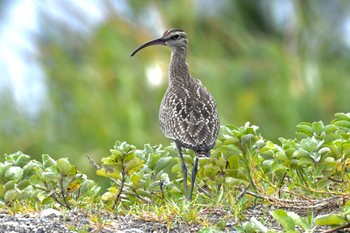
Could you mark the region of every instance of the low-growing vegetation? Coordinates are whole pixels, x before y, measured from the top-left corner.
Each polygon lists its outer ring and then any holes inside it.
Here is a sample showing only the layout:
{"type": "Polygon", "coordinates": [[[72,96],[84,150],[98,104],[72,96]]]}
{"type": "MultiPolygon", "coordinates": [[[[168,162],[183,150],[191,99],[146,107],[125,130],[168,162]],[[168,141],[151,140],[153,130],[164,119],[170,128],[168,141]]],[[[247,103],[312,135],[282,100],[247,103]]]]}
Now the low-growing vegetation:
{"type": "MultiPolygon", "coordinates": [[[[280,138],[277,143],[265,139],[258,131],[258,127],[248,123],[240,127],[230,125],[222,126],[218,141],[210,159],[200,159],[193,201],[189,204],[183,196],[182,175],[176,148],[172,145],[166,147],[146,145],[141,149],[124,142],[117,141],[111,150],[111,155],[103,158],[98,162],[89,159],[97,174],[111,181],[110,187],[102,194],[98,185],[83,174],[66,158],[55,160],[48,155],[42,155],[42,161],[33,160],[29,155],[18,152],[5,156],[5,161],[0,164],[0,205],[11,213],[21,211],[21,206],[26,205],[26,211],[42,209],[50,207],[69,209],[93,209],[120,214],[133,214],[145,219],[166,222],[170,230],[174,223],[179,221],[203,226],[201,232],[219,232],[227,230],[229,219],[234,221],[233,228],[240,232],[274,232],[279,230],[291,232],[315,232],[322,228],[331,233],[350,226],[349,178],[350,174],[350,114],[338,113],[330,124],[326,125],[322,122],[302,123],[298,125],[295,139],[280,138]],[[265,208],[263,215],[255,216],[246,213],[255,208],[265,208]],[[217,221],[211,221],[208,217],[212,212],[221,215],[217,221]]],[[[195,154],[190,149],[184,152],[185,160],[190,168],[195,154]]]]}

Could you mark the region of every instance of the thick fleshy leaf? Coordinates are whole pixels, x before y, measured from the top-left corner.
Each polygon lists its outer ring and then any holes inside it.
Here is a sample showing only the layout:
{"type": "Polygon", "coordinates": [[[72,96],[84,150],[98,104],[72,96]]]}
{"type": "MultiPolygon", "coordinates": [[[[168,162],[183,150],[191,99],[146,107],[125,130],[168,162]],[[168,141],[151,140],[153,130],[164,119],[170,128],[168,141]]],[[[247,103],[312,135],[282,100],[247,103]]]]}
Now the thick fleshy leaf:
{"type": "Polygon", "coordinates": [[[295,224],[293,220],[284,210],[278,209],[270,212],[270,213],[283,227],[284,231],[295,231],[295,224]]]}
{"type": "Polygon", "coordinates": [[[117,179],[120,179],[121,177],[121,168],[117,169],[118,168],[111,169],[103,167],[103,168],[97,170],[96,173],[99,176],[109,177],[117,179]]]}
{"type": "Polygon", "coordinates": [[[29,155],[23,154],[21,153],[18,157],[14,163],[15,167],[16,166],[22,167],[27,164],[30,160],[31,159],[29,155]]]}
{"type": "Polygon", "coordinates": [[[43,178],[42,180],[41,177],[37,175],[34,175],[30,177],[29,181],[31,185],[36,186],[42,188],[46,187],[45,186],[43,178]]]}
{"type": "Polygon", "coordinates": [[[321,135],[321,134],[324,130],[324,125],[322,121],[317,121],[319,122],[314,122],[312,123],[312,127],[314,131],[316,134],[317,135],[321,135]]]}
{"type": "Polygon", "coordinates": [[[346,220],[338,215],[336,214],[326,214],[324,215],[320,215],[315,218],[314,221],[315,224],[320,226],[325,225],[338,225],[345,224],[346,222],[346,220]]]}
{"type": "Polygon", "coordinates": [[[43,154],[42,157],[43,164],[45,168],[52,167],[50,166],[56,165],[56,161],[53,159],[47,154],[43,154]]]}
{"type": "Polygon", "coordinates": [[[287,212],[287,215],[293,219],[294,223],[300,227],[305,231],[310,230],[311,226],[311,224],[305,219],[296,214],[297,213],[291,212],[287,212]]]}
{"type": "Polygon", "coordinates": [[[56,165],[53,165],[53,166],[46,168],[42,174],[42,179],[46,182],[52,181],[57,182],[59,180],[60,176],[60,174],[56,165]]]}
{"type": "Polygon", "coordinates": [[[4,198],[5,202],[10,202],[15,200],[18,199],[21,193],[21,191],[17,188],[13,188],[15,189],[8,190],[5,194],[4,198]]]}
{"type": "Polygon", "coordinates": [[[12,166],[8,168],[4,175],[5,179],[5,181],[15,180],[19,180],[22,179],[23,175],[23,169],[20,167],[16,166],[12,166]]]}
{"type": "Polygon", "coordinates": [[[134,157],[134,158],[126,163],[125,170],[129,175],[139,170],[143,167],[144,161],[136,157],[134,157]]]}
{"type": "Polygon", "coordinates": [[[66,158],[61,158],[57,160],[57,166],[59,170],[62,175],[68,175],[72,168],[72,165],[70,164],[68,159],[66,158]]]}

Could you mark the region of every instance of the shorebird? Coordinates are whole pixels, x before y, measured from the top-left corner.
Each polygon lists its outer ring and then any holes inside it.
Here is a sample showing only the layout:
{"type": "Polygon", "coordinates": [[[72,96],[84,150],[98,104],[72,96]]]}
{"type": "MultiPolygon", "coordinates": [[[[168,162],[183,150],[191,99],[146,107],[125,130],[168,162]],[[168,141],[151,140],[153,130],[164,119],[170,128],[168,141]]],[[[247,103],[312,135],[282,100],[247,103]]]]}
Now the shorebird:
{"type": "Polygon", "coordinates": [[[180,29],[169,29],[161,37],[145,43],[135,49],[131,56],[135,55],[137,52],[146,47],[154,45],[164,45],[171,48],[171,57],[169,67],[169,79],[168,86],[160,106],[159,117],[160,127],[164,135],[175,143],[179,154],[183,177],[184,191],[186,199],[191,201],[198,167],[199,158],[210,158],[210,150],[215,146],[217,137],[219,132],[220,123],[215,100],[201,82],[190,74],[186,60],[188,41],[186,33],[180,29]],[[187,181],[187,168],[183,157],[182,148],[192,149],[195,153],[195,159],[191,176],[190,194],[188,196],[187,181]]]}

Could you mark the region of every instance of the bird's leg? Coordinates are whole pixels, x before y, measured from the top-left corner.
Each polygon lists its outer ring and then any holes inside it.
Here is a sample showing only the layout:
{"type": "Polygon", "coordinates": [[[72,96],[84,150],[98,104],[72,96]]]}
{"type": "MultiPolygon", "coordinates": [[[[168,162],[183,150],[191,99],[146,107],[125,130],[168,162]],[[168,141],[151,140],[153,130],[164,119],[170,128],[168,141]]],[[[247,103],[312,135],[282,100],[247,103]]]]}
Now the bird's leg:
{"type": "Polygon", "coordinates": [[[183,176],[183,179],[184,191],[186,199],[188,200],[187,183],[187,168],[185,164],[182,152],[181,146],[180,146],[176,144],[179,154],[181,163],[181,167],[183,176]]]}
{"type": "Polygon", "coordinates": [[[194,187],[196,176],[198,169],[198,162],[199,160],[197,156],[195,159],[195,162],[193,166],[192,172],[192,176],[190,189],[190,193],[189,200],[193,199],[192,198],[192,195],[194,187]]]}

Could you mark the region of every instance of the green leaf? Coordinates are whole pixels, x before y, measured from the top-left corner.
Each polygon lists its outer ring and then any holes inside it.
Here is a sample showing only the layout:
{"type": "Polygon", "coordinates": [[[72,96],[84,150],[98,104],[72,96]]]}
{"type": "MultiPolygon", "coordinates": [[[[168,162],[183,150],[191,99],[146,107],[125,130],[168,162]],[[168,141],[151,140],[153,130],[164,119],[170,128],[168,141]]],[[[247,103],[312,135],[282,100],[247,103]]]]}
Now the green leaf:
{"type": "Polygon", "coordinates": [[[212,164],[207,164],[207,165],[203,167],[203,169],[204,175],[212,179],[216,179],[215,178],[219,171],[219,168],[215,166],[212,164]]]}
{"type": "Polygon", "coordinates": [[[221,168],[225,167],[226,165],[226,159],[223,157],[218,157],[215,161],[216,165],[221,168]]]}
{"type": "Polygon", "coordinates": [[[326,125],[324,129],[326,133],[326,134],[330,134],[335,132],[337,129],[337,127],[333,125],[326,125]]]}
{"type": "Polygon", "coordinates": [[[259,221],[254,217],[252,217],[251,216],[249,224],[250,223],[253,225],[249,226],[255,229],[250,229],[252,230],[247,232],[268,232],[270,233],[267,228],[266,226],[265,226],[259,221]]]}
{"type": "Polygon", "coordinates": [[[170,191],[172,194],[181,194],[182,192],[183,191],[178,188],[179,187],[173,186],[170,191]]]}
{"type": "Polygon", "coordinates": [[[171,157],[161,157],[156,164],[155,168],[154,168],[156,175],[160,170],[164,169],[173,158],[171,157]]]}
{"type": "Polygon", "coordinates": [[[317,182],[317,187],[321,189],[327,187],[331,184],[332,184],[332,181],[327,179],[323,179],[317,182]]]}
{"type": "Polygon", "coordinates": [[[270,168],[275,161],[272,159],[268,159],[270,160],[265,160],[262,162],[262,166],[270,170],[270,168]]]}
{"type": "Polygon", "coordinates": [[[1,201],[4,197],[5,192],[5,188],[3,184],[0,182],[0,206],[2,207],[3,202],[1,201]]]}
{"type": "Polygon", "coordinates": [[[125,168],[125,170],[129,175],[139,170],[143,167],[144,161],[136,157],[134,157],[134,158],[127,162],[125,168]]]}
{"type": "Polygon", "coordinates": [[[118,142],[117,144],[116,142],[115,148],[117,148],[123,152],[123,153],[127,153],[131,152],[135,150],[135,147],[134,146],[129,144],[126,142],[121,142],[123,143],[118,142]]]}
{"type": "Polygon", "coordinates": [[[147,155],[153,154],[154,152],[154,151],[150,144],[145,144],[144,146],[144,150],[147,155]]]}
{"type": "MultiPolygon", "coordinates": [[[[217,148],[213,153],[214,154],[215,152],[215,154],[219,152],[221,152],[224,156],[228,157],[227,156],[235,155],[239,155],[241,154],[241,150],[235,145],[231,144],[229,145],[223,145],[217,148]]],[[[239,147],[239,144],[238,145],[239,147]]]]}
{"type": "Polygon", "coordinates": [[[149,191],[141,189],[137,189],[136,191],[138,195],[145,197],[152,198],[152,195],[149,191]]]}
{"type": "Polygon", "coordinates": [[[159,160],[162,156],[162,154],[157,153],[159,154],[154,154],[149,156],[147,163],[148,167],[152,170],[154,170],[159,160]]]}
{"type": "Polygon", "coordinates": [[[30,177],[29,181],[31,185],[41,187],[39,188],[44,188],[45,186],[44,182],[38,175],[34,175],[30,177]]]}
{"type": "Polygon", "coordinates": [[[247,135],[243,135],[241,138],[241,145],[244,146],[248,147],[248,148],[252,146],[257,140],[256,136],[252,134],[245,134],[247,135]]]}
{"type": "Polygon", "coordinates": [[[318,144],[316,140],[314,138],[310,139],[309,138],[307,139],[302,139],[300,143],[300,147],[305,150],[309,152],[315,151],[315,148],[316,150],[318,144]]]}
{"type": "Polygon", "coordinates": [[[338,120],[340,121],[335,121],[333,124],[340,127],[348,129],[350,128],[350,121],[348,120],[338,120]]]}
{"type": "Polygon", "coordinates": [[[197,232],[199,233],[220,233],[224,232],[219,230],[219,229],[211,227],[206,227],[202,228],[202,229],[197,232]]]}
{"type": "Polygon", "coordinates": [[[131,175],[130,180],[133,184],[134,187],[137,187],[139,184],[139,182],[141,178],[139,174],[134,173],[134,174],[131,175]]]}
{"type": "Polygon", "coordinates": [[[312,152],[311,151],[310,156],[316,164],[317,163],[320,161],[321,157],[321,155],[317,152],[312,152]]]}
{"type": "Polygon", "coordinates": [[[318,121],[320,122],[313,122],[312,124],[312,128],[313,128],[315,133],[317,134],[315,135],[321,135],[321,134],[324,130],[324,125],[322,121],[318,121]]]}
{"type": "Polygon", "coordinates": [[[24,187],[26,188],[20,189],[21,191],[20,195],[18,199],[22,200],[26,199],[27,200],[32,197],[32,194],[33,196],[35,190],[34,190],[33,186],[29,185],[28,186],[24,187]]]}
{"type": "Polygon", "coordinates": [[[61,158],[57,160],[57,167],[62,175],[68,175],[72,168],[72,165],[70,164],[68,159],[66,158],[61,158]]]}
{"type": "Polygon", "coordinates": [[[40,176],[43,171],[43,165],[36,161],[30,160],[23,168],[24,173],[23,176],[25,178],[31,177],[32,175],[40,173],[40,176]]]}
{"type": "Polygon", "coordinates": [[[193,158],[188,154],[183,154],[183,156],[185,163],[192,163],[193,162],[193,158]]]}
{"type": "Polygon", "coordinates": [[[172,167],[171,172],[178,174],[181,172],[181,165],[182,164],[178,163],[176,164],[172,167]]]}
{"type": "Polygon", "coordinates": [[[18,199],[21,193],[21,191],[17,188],[15,188],[11,190],[8,190],[5,194],[4,198],[5,202],[10,202],[15,200],[18,199]]]}
{"type": "Polygon", "coordinates": [[[30,185],[30,183],[28,179],[24,179],[26,180],[22,180],[18,183],[17,187],[21,190],[25,189],[26,187],[30,185]]]}
{"type": "Polygon", "coordinates": [[[299,132],[305,133],[306,135],[311,136],[313,135],[314,131],[313,127],[312,127],[311,123],[305,122],[303,122],[301,123],[296,126],[299,130],[299,132]]]}
{"type": "Polygon", "coordinates": [[[309,157],[309,152],[306,150],[301,148],[295,151],[294,152],[292,157],[294,158],[301,159],[299,158],[309,157]]]}
{"type": "Polygon", "coordinates": [[[21,153],[18,157],[14,163],[15,166],[23,167],[25,165],[30,161],[30,156],[25,154],[23,154],[21,153]]]}
{"type": "Polygon", "coordinates": [[[291,212],[287,212],[287,215],[293,219],[294,223],[300,227],[304,230],[304,232],[308,230],[310,230],[311,226],[311,224],[305,219],[296,214],[297,213],[291,212]]]}
{"type": "Polygon", "coordinates": [[[325,166],[326,170],[328,168],[335,168],[336,164],[336,162],[334,158],[332,157],[326,157],[323,162],[325,166]]]}
{"type": "Polygon", "coordinates": [[[102,167],[102,168],[97,170],[96,173],[99,176],[109,177],[117,179],[120,179],[121,177],[121,168],[117,167],[112,168],[105,166],[106,167],[102,167]]]}
{"type": "Polygon", "coordinates": [[[56,165],[56,161],[53,159],[47,154],[43,154],[42,157],[42,159],[44,167],[45,168],[52,167],[50,166],[56,165]]]}
{"type": "Polygon", "coordinates": [[[228,139],[227,137],[223,143],[223,145],[239,145],[239,139],[236,137],[228,137],[228,139]]]}
{"type": "Polygon", "coordinates": [[[59,179],[60,178],[60,174],[56,165],[53,165],[53,166],[46,168],[42,174],[42,179],[47,182],[50,181],[52,181],[57,182],[59,179]]]}
{"type": "Polygon", "coordinates": [[[145,153],[141,150],[135,150],[134,154],[136,154],[134,155],[140,159],[145,160],[145,153]]]}
{"type": "Polygon", "coordinates": [[[345,120],[350,121],[350,114],[348,113],[344,114],[346,113],[336,113],[335,116],[339,119],[335,119],[337,120],[341,119],[339,120],[345,120]]]}
{"type": "Polygon", "coordinates": [[[84,180],[80,185],[80,190],[83,195],[85,194],[92,195],[90,196],[97,194],[96,191],[98,192],[98,191],[100,188],[100,187],[96,185],[95,181],[87,179],[88,180],[84,180]],[[97,190],[96,189],[97,187],[97,190]]]}
{"type": "Polygon", "coordinates": [[[287,167],[281,164],[276,161],[274,161],[271,166],[270,169],[270,171],[271,173],[275,173],[280,171],[285,172],[287,169],[287,167]]]}
{"type": "Polygon", "coordinates": [[[324,214],[326,215],[321,215],[317,216],[314,220],[315,225],[321,226],[328,225],[338,225],[345,224],[346,222],[346,220],[338,215],[336,214],[324,214]]]}
{"type": "Polygon", "coordinates": [[[284,210],[278,209],[276,210],[270,212],[270,213],[283,227],[284,231],[288,231],[293,232],[295,231],[295,224],[293,220],[284,210]]]}
{"type": "Polygon", "coordinates": [[[322,148],[317,152],[323,156],[329,154],[331,151],[331,149],[327,147],[324,147],[322,148]]]}
{"type": "Polygon", "coordinates": [[[63,189],[65,189],[67,193],[71,193],[75,191],[80,189],[82,180],[83,180],[81,176],[79,175],[76,176],[80,178],[73,177],[75,178],[72,179],[66,180],[68,179],[64,179],[63,185],[63,189]]]}
{"type": "Polygon", "coordinates": [[[109,157],[105,157],[101,159],[102,164],[107,165],[113,165],[120,161],[120,159],[117,159],[120,157],[116,156],[107,156],[109,157]]]}
{"type": "Polygon", "coordinates": [[[285,152],[281,151],[279,151],[274,154],[275,159],[279,160],[280,161],[284,161],[288,160],[288,158],[285,152]]]}
{"type": "Polygon", "coordinates": [[[232,155],[228,157],[227,160],[229,164],[229,167],[232,169],[238,169],[239,167],[239,157],[234,155],[232,155]]]}
{"type": "Polygon", "coordinates": [[[20,167],[14,166],[12,166],[8,168],[4,175],[5,179],[5,181],[14,180],[18,180],[22,179],[23,175],[23,169],[20,167]]]}
{"type": "Polygon", "coordinates": [[[104,202],[107,202],[115,199],[116,195],[116,194],[110,192],[106,192],[101,196],[101,200],[104,202]]]}
{"type": "Polygon", "coordinates": [[[0,164],[0,178],[2,179],[6,179],[4,178],[6,171],[7,173],[7,170],[13,165],[10,163],[5,163],[7,164],[1,163],[0,164]]]}
{"type": "Polygon", "coordinates": [[[215,177],[215,182],[217,185],[221,185],[223,183],[224,179],[225,178],[221,175],[219,175],[215,177]]]}
{"type": "Polygon", "coordinates": [[[49,199],[49,198],[46,192],[39,192],[38,194],[37,192],[36,198],[38,198],[38,200],[42,203],[44,203],[48,201],[49,199]]]}
{"type": "Polygon", "coordinates": [[[6,191],[9,190],[14,189],[15,188],[18,181],[16,180],[11,180],[7,182],[6,182],[4,186],[4,187],[6,191]]]}
{"type": "Polygon", "coordinates": [[[136,158],[135,154],[134,153],[130,153],[126,155],[124,159],[124,163],[126,163],[134,159],[135,158],[136,158]]]}

